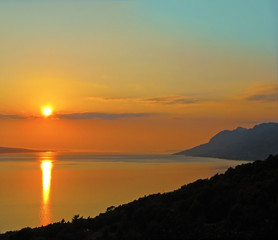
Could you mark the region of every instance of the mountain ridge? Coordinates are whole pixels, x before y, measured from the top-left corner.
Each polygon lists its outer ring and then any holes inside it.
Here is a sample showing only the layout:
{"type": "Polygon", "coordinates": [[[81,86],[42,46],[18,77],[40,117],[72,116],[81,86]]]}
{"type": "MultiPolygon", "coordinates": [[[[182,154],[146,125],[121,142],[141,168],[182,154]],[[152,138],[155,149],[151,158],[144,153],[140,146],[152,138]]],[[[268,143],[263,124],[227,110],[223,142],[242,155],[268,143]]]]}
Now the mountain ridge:
{"type": "Polygon", "coordinates": [[[252,128],[246,129],[248,128],[238,127],[233,130],[224,130],[218,133],[211,138],[209,142],[200,145],[174,154],[176,155],[181,155],[203,157],[211,157],[228,159],[235,160],[260,160],[264,159],[271,154],[275,155],[278,154],[278,123],[270,122],[256,125],[252,128]]]}

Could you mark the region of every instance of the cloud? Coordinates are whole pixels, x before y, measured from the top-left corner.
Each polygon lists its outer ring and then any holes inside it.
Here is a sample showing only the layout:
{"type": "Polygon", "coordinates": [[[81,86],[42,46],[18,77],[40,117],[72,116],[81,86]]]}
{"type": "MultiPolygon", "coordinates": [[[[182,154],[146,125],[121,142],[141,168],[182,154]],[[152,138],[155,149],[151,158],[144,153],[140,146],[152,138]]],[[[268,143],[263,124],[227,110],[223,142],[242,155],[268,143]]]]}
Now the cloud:
{"type": "Polygon", "coordinates": [[[149,116],[154,114],[152,113],[112,113],[108,113],[90,112],[85,112],[83,113],[78,113],[62,114],[58,114],[55,116],[62,119],[79,120],[94,119],[98,119],[113,120],[123,118],[133,118],[144,117],[149,116]]]}
{"type": "Polygon", "coordinates": [[[270,88],[254,94],[252,94],[246,97],[246,100],[252,101],[267,102],[278,102],[278,87],[276,86],[274,86],[270,88]]]}
{"type": "Polygon", "coordinates": [[[198,102],[201,101],[195,98],[192,98],[184,96],[178,96],[174,95],[176,96],[169,96],[159,97],[144,99],[144,101],[153,103],[162,104],[193,104],[198,102]]]}
{"type": "Polygon", "coordinates": [[[203,101],[199,99],[186,96],[178,95],[171,95],[169,96],[164,96],[148,98],[127,97],[89,97],[88,99],[93,101],[97,101],[116,102],[128,102],[126,101],[133,102],[142,103],[161,104],[192,104],[203,101]]]}
{"type": "Polygon", "coordinates": [[[26,119],[26,117],[18,115],[10,115],[0,114],[0,119],[26,119]]]}
{"type": "Polygon", "coordinates": [[[127,101],[138,101],[139,99],[140,98],[130,97],[88,97],[88,100],[97,101],[104,101],[111,102],[118,101],[116,102],[127,101]]]}

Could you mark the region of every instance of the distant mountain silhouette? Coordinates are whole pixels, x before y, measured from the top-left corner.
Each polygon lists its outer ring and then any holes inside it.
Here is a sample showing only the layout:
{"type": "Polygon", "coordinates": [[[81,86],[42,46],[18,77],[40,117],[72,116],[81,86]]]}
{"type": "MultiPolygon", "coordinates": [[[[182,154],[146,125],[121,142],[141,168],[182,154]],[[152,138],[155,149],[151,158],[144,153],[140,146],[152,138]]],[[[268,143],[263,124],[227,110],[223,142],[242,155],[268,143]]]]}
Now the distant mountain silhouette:
{"type": "Polygon", "coordinates": [[[34,150],[21,148],[14,148],[0,147],[0,153],[18,153],[33,152],[38,152],[38,150],[34,150]]]}
{"type": "Polygon", "coordinates": [[[271,154],[278,154],[278,123],[264,123],[255,126],[254,128],[248,129],[240,127],[234,130],[226,130],[222,131],[214,136],[208,143],[200,145],[191,149],[186,150],[175,154],[177,155],[197,156],[202,157],[210,157],[230,159],[239,160],[260,160],[264,159],[271,154]]]}
{"type": "Polygon", "coordinates": [[[278,156],[270,156],[266,161],[257,161],[228,169],[225,174],[217,174],[209,179],[200,180],[184,186],[177,190],[169,193],[151,195],[118,207],[110,206],[106,212],[94,218],[83,218],[78,215],[74,216],[71,222],[63,221],[34,229],[28,228],[0,235],[0,240],[93,240],[177,240],[185,239],[190,240],[209,240],[213,239],[238,240],[271,240],[278,239],[278,156]]]}

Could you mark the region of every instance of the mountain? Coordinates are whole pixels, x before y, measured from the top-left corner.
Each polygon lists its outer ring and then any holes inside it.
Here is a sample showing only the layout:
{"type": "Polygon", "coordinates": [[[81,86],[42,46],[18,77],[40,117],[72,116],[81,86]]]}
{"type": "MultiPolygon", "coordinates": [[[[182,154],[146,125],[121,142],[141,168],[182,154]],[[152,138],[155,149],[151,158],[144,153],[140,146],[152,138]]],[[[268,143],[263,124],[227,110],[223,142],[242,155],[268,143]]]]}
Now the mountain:
{"type": "Polygon", "coordinates": [[[198,180],[193,183],[186,185],[175,191],[168,193],[151,195],[118,207],[109,207],[106,212],[94,218],[85,218],[75,215],[70,223],[63,221],[34,229],[26,228],[19,231],[10,232],[0,235],[0,240],[52,240],[56,239],[67,240],[126,240],[130,239],[139,240],[179,240],[184,239],[191,240],[195,239],[206,240],[216,239],[237,240],[269,240],[278,239],[278,156],[270,156],[266,161],[257,161],[228,169],[224,174],[217,174],[209,179],[198,180]]]}
{"type": "Polygon", "coordinates": [[[33,152],[37,152],[37,150],[26,149],[22,148],[14,148],[0,147],[0,154],[3,153],[18,153],[33,152]]]}
{"type": "Polygon", "coordinates": [[[239,127],[234,130],[226,130],[222,131],[211,138],[209,142],[187,150],[175,154],[177,155],[182,155],[204,157],[211,157],[228,159],[239,160],[252,160],[265,159],[269,154],[278,154],[278,123],[265,123],[254,126],[256,127],[249,129],[239,127]]]}

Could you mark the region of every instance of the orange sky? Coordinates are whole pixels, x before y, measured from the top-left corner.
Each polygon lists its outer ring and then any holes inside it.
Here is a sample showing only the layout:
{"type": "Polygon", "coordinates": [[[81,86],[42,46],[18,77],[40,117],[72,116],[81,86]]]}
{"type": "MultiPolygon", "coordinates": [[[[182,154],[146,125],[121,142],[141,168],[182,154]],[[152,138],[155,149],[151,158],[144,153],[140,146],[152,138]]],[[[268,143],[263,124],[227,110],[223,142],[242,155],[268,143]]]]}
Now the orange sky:
{"type": "Polygon", "coordinates": [[[274,23],[267,5],[260,1],[254,1],[251,9],[249,5],[234,1],[228,2],[225,6],[216,0],[211,5],[192,3],[192,11],[185,14],[184,2],[178,1],[156,5],[156,0],[149,3],[136,1],[73,3],[25,3],[9,4],[1,3],[0,14],[1,29],[0,52],[0,146],[79,151],[116,152],[157,152],[170,153],[205,142],[216,133],[224,129],[230,129],[240,126],[250,127],[263,121],[278,121],[278,94],[276,70],[277,66],[275,40],[273,36],[274,23]],[[44,106],[51,106],[54,114],[47,119],[40,115],[44,106]],[[196,13],[206,11],[205,19],[196,13]]]}

